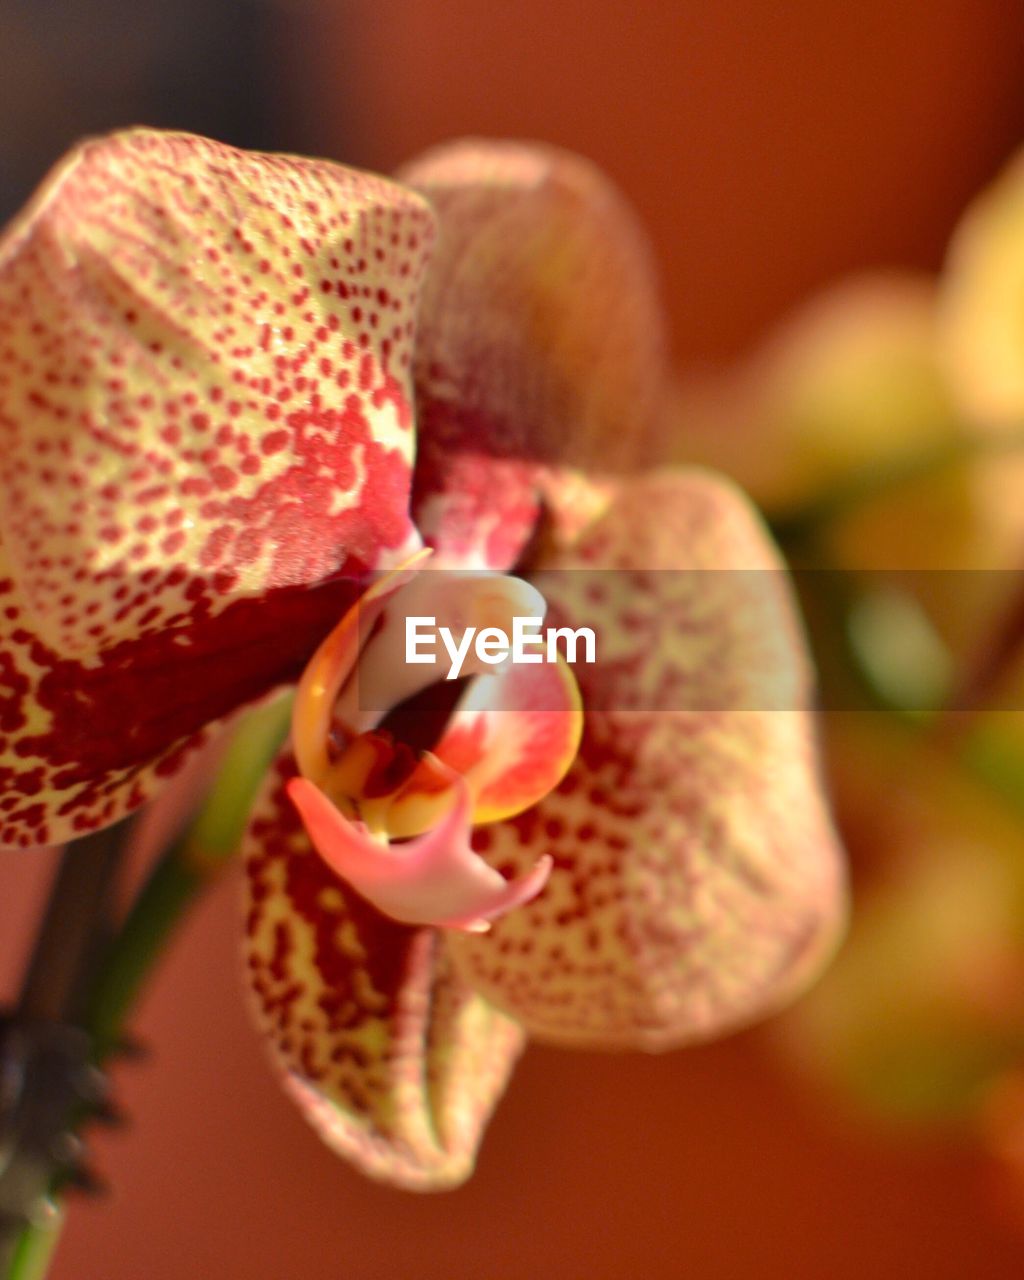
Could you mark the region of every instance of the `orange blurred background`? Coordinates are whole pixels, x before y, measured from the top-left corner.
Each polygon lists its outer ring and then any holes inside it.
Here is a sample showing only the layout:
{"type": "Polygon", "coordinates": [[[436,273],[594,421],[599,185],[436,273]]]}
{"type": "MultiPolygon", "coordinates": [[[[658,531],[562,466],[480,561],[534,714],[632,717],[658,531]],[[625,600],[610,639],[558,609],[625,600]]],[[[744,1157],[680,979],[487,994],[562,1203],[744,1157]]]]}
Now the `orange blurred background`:
{"type": "MultiPolygon", "coordinates": [[[[372,1186],[320,1147],[276,1086],[245,1016],[238,970],[239,888],[232,876],[204,903],[170,952],[137,1020],[153,1058],[118,1074],[132,1128],[97,1142],[98,1163],[115,1188],[106,1201],[74,1204],[53,1272],[55,1280],[175,1280],[185,1275],[269,1280],[398,1277],[492,1280],[536,1278],[707,1277],[1016,1277],[1024,1272],[1024,1228],[979,1157],[952,1145],[897,1140],[837,1119],[784,1071],[763,1032],[661,1058],[579,1056],[530,1050],[486,1138],[477,1176],[464,1190],[425,1199],[372,1186]]],[[[280,58],[310,149],[385,170],[432,142],[466,133],[544,138],[588,154],[621,184],[649,226],[662,267],[680,361],[715,361],[741,350],[790,303],[844,270],[890,262],[935,267],[956,214],[1024,135],[1024,19],[1019,4],[982,0],[757,3],[753,0],[603,3],[598,0],[522,0],[512,7],[481,0],[327,0],[290,6],[292,35],[280,58]]],[[[0,859],[6,919],[26,923],[43,889],[41,861],[7,854],[0,859]]],[[[16,928],[0,939],[0,969],[9,992],[25,935],[16,928]]]]}

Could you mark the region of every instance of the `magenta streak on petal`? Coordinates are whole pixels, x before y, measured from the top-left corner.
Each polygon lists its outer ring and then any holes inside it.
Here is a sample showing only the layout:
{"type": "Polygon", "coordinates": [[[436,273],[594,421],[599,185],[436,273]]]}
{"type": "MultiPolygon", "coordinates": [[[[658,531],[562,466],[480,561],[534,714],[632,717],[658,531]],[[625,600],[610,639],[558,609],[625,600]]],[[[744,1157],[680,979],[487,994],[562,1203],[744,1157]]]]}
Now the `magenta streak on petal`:
{"type": "Polygon", "coordinates": [[[364,824],[349,822],[314,783],[300,777],[290,780],[286,788],[318,852],[331,869],[383,913],[402,923],[450,928],[470,932],[487,932],[492,920],[536,897],[546,884],[553,862],[547,855],[519,879],[509,883],[474,852],[470,845],[470,798],[465,784],[458,787],[458,798],[448,814],[429,833],[404,843],[386,845],[373,838],[364,824]]]}

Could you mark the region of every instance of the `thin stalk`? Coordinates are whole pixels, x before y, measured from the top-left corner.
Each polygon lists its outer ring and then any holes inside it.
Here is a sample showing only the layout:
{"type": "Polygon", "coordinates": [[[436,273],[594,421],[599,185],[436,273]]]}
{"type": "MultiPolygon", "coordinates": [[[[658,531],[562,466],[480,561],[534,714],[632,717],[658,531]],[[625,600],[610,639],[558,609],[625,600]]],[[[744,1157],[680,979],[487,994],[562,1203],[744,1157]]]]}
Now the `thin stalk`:
{"type": "Polygon", "coordinates": [[[0,1273],[21,1279],[39,1266],[46,1237],[55,1238],[57,1227],[50,1195],[55,1180],[75,1166],[77,1151],[68,1143],[68,1121],[82,1104],[87,1037],[80,1028],[89,990],[109,934],[111,905],[117,876],[126,852],[129,823],[122,823],[78,841],[63,852],[15,1009],[3,1024],[0,1093],[0,1273]]]}
{"type": "Polygon", "coordinates": [[[90,990],[85,1025],[93,1038],[94,1060],[100,1063],[123,1041],[125,1024],[144,983],[187,910],[237,850],[259,785],[288,730],[291,700],[284,698],[249,712],[232,739],[207,798],[185,832],[158,860],[107,952],[90,990]]]}
{"type": "Polygon", "coordinates": [[[48,1272],[56,1247],[59,1242],[64,1216],[62,1208],[54,1202],[48,1202],[46,1208],[31,1225],[24,1228],[14,1243],[6,1276],[11,1280],[44,1280],[48,1272]]]}
{"type": "MultiPolygon", "coordinates": [[[[75,844],[66,852],[29,969],[18,1015],[29,1009],[45,1020],[62,1014],[60,1053],[42,1076],[38,1063],[26,1060],[22,1074],[27,1087],[53,1100],[55,1079],[74,1080],[74,1069],[104,1064],[125,1042],[125,1026],[138,996],[178,924],[237,849],[258,787],[288,730],[291,700],[284,698],[249,712],[236,731],[205,800],[184,834],[162,854],[113,939],[108,936],[108,897],[97,890],[79,863],[88,841],[95,841],[94,857],[108,877],[119,858],[99,859],[102,838],[123,840],[123,826],[75,844]],[[98,957],[79,967],[63,950],[72,941],[81,960],[100,938],[98,957]],[[78,894],[79,911],[70,910],[64,901],[78,894]],[[84,927],[82,919],[92,920],[92,929],[84,927]]],[[[0,1234],[0,1275],[6,1280],[42,1280],[56,1244],[62,1217],[58,1196],[67,1144],[76,1145],[72,1130],[89,1117],[90,1107],[79,1096],[63,1097],[50,1122],[51,1143],[37,1158],[34,1187],[38,1192],[34,1213],[10,1218],[9,1229],[0,1234]]],[[[21,1137],[16,1137],[7,1166],[0,1146],[0,1191],[7,1168],[23,1158],[21,1137]]]]}
{"type": "Polygon", "coordinates": [[[64,848],[40,930],[23,981],[16,1017],[26,1021],[75,1021],[81,1014],[86,992],[110,924],[109,916],[113,886],[126,849],[127,824],[119,824],[74,842],[64,848]]]}

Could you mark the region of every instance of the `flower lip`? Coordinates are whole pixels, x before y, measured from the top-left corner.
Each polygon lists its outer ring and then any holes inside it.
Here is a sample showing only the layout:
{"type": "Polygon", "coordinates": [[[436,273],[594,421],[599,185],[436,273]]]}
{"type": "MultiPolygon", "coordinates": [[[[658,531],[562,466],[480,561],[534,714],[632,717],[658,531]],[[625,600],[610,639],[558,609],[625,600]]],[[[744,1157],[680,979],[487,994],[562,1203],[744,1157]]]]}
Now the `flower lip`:
{"type": "MultiPolygon", "coordinates": [[[[477,624],[508,626],[517,613],[543,613],[547,606],[534,587],[518,579],[485,572],[416,573],[428,552],[423,552],[374,584],[325,640],[301,679],[293,714],[293,741],[301,776],[287,789],[317,850],[333,870],[384,913],[399,921],[484,932],[489,920],[534,897],[543,887],[552,863],[543,857],[531,871],[510,884],[471,849],[468,833],[473,822],[493,822],[531,807],[560,781],[573,760],[582,730],[582,705],[568,664],[507,668],[499,674],[470,680],[432,751],[415,751],[378,727],[392,709],[438,681],[437,668],[402,662],[406,618],[432,610],[459,635],[477,624]]],[[[466,673],[478,677],[484,667],[467,663],[466,673]]]]}
{"type": "Polygon", "coordinates": [[[321,790],[307,779],[299,777],[291,779],[287,789],[318,852],[330,868],[383,913],[405,924],[443,927],[475,933],[488,931],[492,920],[535,897],[544,888],[553,864],[549,855],[542,856],[531,871],[510,883],[473,851],[469,841],[471,801],[465,783],[453,779],[455,801],[445,816],[427,833],[409,841],[389,845],[374,837],[366,823],[349,821],[321,790]]]}

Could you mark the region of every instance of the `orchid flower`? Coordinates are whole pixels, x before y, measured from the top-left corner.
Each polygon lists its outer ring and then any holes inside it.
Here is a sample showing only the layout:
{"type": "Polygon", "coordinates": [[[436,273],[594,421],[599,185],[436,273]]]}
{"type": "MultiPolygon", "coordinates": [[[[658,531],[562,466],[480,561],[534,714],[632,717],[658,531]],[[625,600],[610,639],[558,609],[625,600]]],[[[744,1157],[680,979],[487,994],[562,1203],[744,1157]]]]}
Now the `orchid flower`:
{"type": "Polygon", "coordinates": [[[657,467],[666,379],[664,340],[647,250],[618,194],[586,162],[545,147],[464,142],[426,155],[393,182],[324,162],[254,155],[188,136],[138,131],[83,145],[59,168],[9,234],[0,259],[0,401],[5,660],[3,843],[24,846],[67,839],[131,812],[234,710],[296,680],[292,736],[266,781],[246,834],[248,971],[255,1010],[291,1094],[324,1139],[370,1174],[413,1189],[452,1186],[470,1174],[482,1130],[527,1037],[586,1047],[667,1049],[739,1026],[789,1000],[816,974],[834,945],[844,901],[838,850],[818,780],[808,664],[781,565],[757,517],[734,487],[702,471],[657,467]],[[478,663],[453,709],[397,657],[402,626],[424,603],[456,632],[546,610],[575,626],[601,614],[615,651],[594,673],[562,664],[484,674],[478,663]],[[583,569],[626,575],[629,606],[591,589],[583,569]]]}

